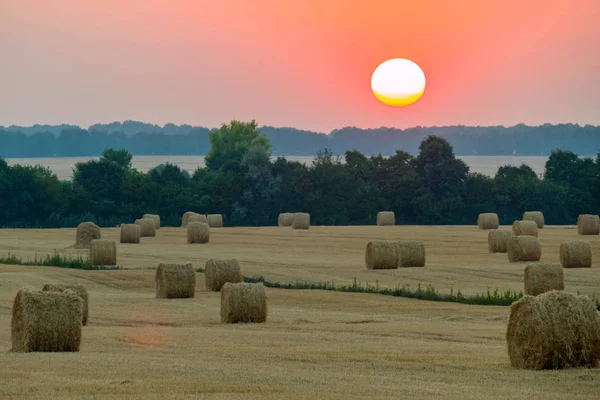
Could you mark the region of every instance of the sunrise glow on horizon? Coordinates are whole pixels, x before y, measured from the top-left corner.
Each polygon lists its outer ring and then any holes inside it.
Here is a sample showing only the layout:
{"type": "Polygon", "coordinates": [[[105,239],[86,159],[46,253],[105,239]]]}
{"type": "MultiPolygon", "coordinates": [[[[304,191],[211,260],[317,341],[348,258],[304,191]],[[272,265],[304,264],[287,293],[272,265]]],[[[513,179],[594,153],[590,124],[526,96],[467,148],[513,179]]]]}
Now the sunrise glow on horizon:
{"type": "Polygon", "coordinates": [[[600,42],[599,5],[597,0],[415,1],[387,0],[253,0],[176,0],[98,0],[76,1],[6,0],[0,14],[0,47],[4,61],[0,66],[0,125],[75,124],[85,127],[95,123],[130,120],[215,127],[232,120],[256,120],[260,125],[287,126],[327,133],[346,125],[362,128],[461,125],[485,126],[556,123],[600,124],[600,42]],[[407,97],[408,107],[392,107],[381,104],[393,102],[383,90],[375,94],[370,83],[375,70],[384,61],[402,57],[416,62],[426,74],[427,88],[422,96],[407,97]]]}

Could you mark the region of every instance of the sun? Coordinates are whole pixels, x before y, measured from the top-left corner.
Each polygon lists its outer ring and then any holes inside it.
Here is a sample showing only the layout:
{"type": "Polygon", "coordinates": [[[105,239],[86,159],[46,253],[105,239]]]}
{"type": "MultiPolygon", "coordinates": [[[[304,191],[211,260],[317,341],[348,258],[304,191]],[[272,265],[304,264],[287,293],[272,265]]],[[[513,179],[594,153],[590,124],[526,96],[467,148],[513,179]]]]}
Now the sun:
{"type": "Polygon", "coordinates": [[[392,106],[406,106],[415,102],[421,97],[425,90],[426,82],[424,73],[420,67],[415,63],[407,59],[396,58],[385,61],[378,66],[373,73],[371,80],[371,86],[375,97],[383,103],[392,106]]]}

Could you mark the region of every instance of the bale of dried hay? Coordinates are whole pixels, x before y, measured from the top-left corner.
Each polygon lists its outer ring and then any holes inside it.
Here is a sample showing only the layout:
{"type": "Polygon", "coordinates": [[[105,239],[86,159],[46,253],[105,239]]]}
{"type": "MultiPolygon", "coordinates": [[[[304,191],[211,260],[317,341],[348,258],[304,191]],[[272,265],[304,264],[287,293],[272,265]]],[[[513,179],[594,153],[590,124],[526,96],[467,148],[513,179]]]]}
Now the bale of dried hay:
{"type": "Polygon", "coordinates": [[[188,224],[194,222],[198,222],[207,223],[208,225],[208,220],[206,216],[207,215],[197,214],[192,214],[194,215],[190,215],[188,219],[188,224]]]}
{"type": "Polygon", "coordinates": [[[141,235],[141,226],[137,224],[122,224],[120,230],[120,243],[134,243],[139,244],[141,235]]]}
{"type": "Polygon", "coordinates": [[[144,214],[142,218],[143,219],[150,219],[154,220],[155,224],[155,228],[156,230],[160,229],[161,223],[160,217],[159,215],[151,214],[144,214]]]}
{"type": "Polygon", "coordinates": [[[220,214],[210,214],[208,215],[207,216],[207,220],[209,227],[223,227],[223,216],[220,214]]]}
{"type": "Polygon", "coordinates": [[[527,265],[524,271],[524,291],[526,295],[536,296],[540,294],[554,290],[564,290],[564,282],[563,269],[559,263],[536,263],[527,265]]]}
{"type": "Polygon", "coordinates": [[[82,324],[83,326],[87,325],[88,318],[89,314],[88,297],[87,291],[83,285],[79,284],[68,285],[62,284],[44,284],[42,291],[61,292],[65,292],[66,290],[70,290],[77,294],[81,298],[82,302],[82,324]]]}
{"type": "Polygon", "coordinates": [[[278,226],[281,227],[285,227],[292,226],[293,219],[294,215],[293,213],[280,213],[278,217],[278,226]]]}
{"type": "Polygon", "coordinates": [[[481,213],[478,217],[478,228],[482,230],[498,229],[499,225],[499,216],[495,213],[481,213]]]}
{"type": "Polygon", "coordinates": [[[544,227],[544,216],[542,212],[540,211],[526,211],[528,212],[524,212],[522,220],[527,220],[536,222],[538,228],[541,229],[544,227]]]}
{"type": "Polygon", "coordinates": [[[186,264],[158,264],[156,271],[155,278],[156,298],[172,299],[181,298],[195,298],[196,273],[191,263],[186,264]]]}
{"type": "Polygon", "coordinates": [[[559,291],[550,291],[537,296],[526,296],[512,304],[511,308],[506,337],[511,365],[516,368],[539,370],[544,369],[556,369],[574,367],[596,367],[600,358],[600,318],[593,301],[587,297],[559,291]]]}
{"type": "Polygon", "coordinates": [[[206,290],[213,291],[220,291],[225,283],[238,283],[243,282],[243,279],[239,263],[237,259],[223,259],[219,260],[211,259],[206,262],[205,269],[205,282],[206,290]]]}
{"type": "Polygon", "coordinates": [[[83,309],[83,302],[80,296],[69,289],[61,292],[49,291],[32,291],[28,289],[21,289],[17,294],[13,303],[11,323],[11,335],[12,347],[11,351],[16,352],[79,352],[82,331],[83,309]]]}
{"type": "Polygon", "coordinates": [[[398,268],[398,262],[399,242],[387,240],[378,240],[376,241],[372,241],[367,244],[365,256],[366,269],[394,269],[398,268]]]}
{"type": "Polygon", "coordinates": [[[592,258],[591,243],[584,240],[574,240],[561,243],[560,250],[560,262],[563,268],[591,268],[592,262],[592,258]]]}
{"type": "Polygon", "coordinates": [[[306,213],[294,213],[294,216],[292,222],[292,228],[295,229],[309,229],[310,225],[310,214],[306,213]]]}
{"type": "Polygon", "coordinates": [[[513,232],[508,230],[490,230],[488,234],[488,249],[490,253],[507,253],[507,248],[508,242],[513,235],[513,232]]]}
{"type": "Polygon", "coordinates": [[[192,215],[199,215],[195,212],[187,211],[189,212],[185,212],[182,217],[182,227],[187,227],[187,225],[189,221],[189,217],[192,215]]]}
{"type": "Polygon", "coordinates": [[[539,261],[541,257],[541,245],[537,237],[531,236],[523,236],[512,236],[508,242],[507,249],[508,258],[510,262],[535,261],[539,261]]]}
{"type": "Polygon", "coordinates": [[[395,225],[395,216],[394,212],[390,211],[382,211],[377,213],[377,225],[380,226],[391,226],[395,225]]]}
{"type": "Polygon", "coordinates": [[[583,214],[578,216],[577,226],[579,235],[595,235],[599,234],[600,230],[600,221],[597,215],[583,214]]]}
{"type": "Polygon", "coordinates": [[[538,237],[538,227],[535,221],[531,221],[515,221],[512,226],[512,230],[514,235],[518,236],[525,235],[538,237]]]}
{"type": "Polygon", "coordinates": [[[149,219],[141,218],[143,219],[139,219],[135,220],[135,224],[136,224],[140,226],[140,237],[155,237],[156,235],[156,227],[155,222],[153,219],[149,219]]]}
{"type": "Polygon", "coordinates": [[[267,316],[267,297],[265,288],[262,283],[225,283],[221,290],[221,319],[223,323],[231,323],[250,322],[261,323],[266,322],[267,316]]]}
{"type": "Polygon", "coordinates": [[[210,239],[210,232],[209,225],[204,222],[190,222],[187,226],[187,240],[188,244],[197,243],[208,243],[210,239]]]}
{"type": "Polygon", "coordinates": [[[76,239],[75,248],[89,248],[92,240],[101,238],[100,227],[92,222],[84,222],[77,225],[76,235],[76,239]]]}
{"type": "Polygon", "coordinates": [[[399,241],[398,244],[398,267],[425,267],[425,250],[423,242],[411,241],[399,241]]]}
{"type": "Polygon", "coordinates": [[[103,240],[93,240],[91,243],[89,256],[91,265],[117,265],[117,260],[116,241],[110,240],[103,240]]]}

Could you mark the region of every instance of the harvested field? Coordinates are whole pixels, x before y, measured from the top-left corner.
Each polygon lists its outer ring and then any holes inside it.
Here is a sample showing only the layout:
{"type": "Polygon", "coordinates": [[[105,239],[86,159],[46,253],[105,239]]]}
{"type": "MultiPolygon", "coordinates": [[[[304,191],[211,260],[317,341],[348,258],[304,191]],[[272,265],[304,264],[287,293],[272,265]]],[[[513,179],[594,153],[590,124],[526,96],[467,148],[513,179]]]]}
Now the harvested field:
{"type": "MultiPolygon", "coordinates": [[[[334,399],[361,398],[396,399],[399,394],[416,399],[440,398],[483,399],[518,398],[557,400],[566,398],[595,399],[599,390],[600,370],[577,369],[539,372],[511,368],[505,337],[510,307],[442,303],[367,294],[304,290],[268,289],[269,315],[266,324],[222,324],[220,318],[220,292],[205,292],[204,274],[198,272],[195,298],[173,301],[155,300],[154,269],[158,263],[191,263],[200,267],[210,258],[238,258],[246,275],[262,275],[270,281],[292,282],[303,280],[351,283],[353,279],[385,286],[431,284],[441,291],[458,288],[464,293],[473,293],[492,288],[522,290],[524,263],[509,263],[505,254],[488,253],[486,232],[473,227],[432,227],[394,226],[384,232],[379,227],[313,227],[308,231],[283,230],[276,228],[222,228],[211,232],[211,241],[201,248],[185,244],[186,229],[161,227],[160,236],[147,238],[138,246],[118,245],[119,265],[136,270],[114,271],[85,271],[46,267],[0,266],[0,383],[0,398],[20,399],[58,397],[69,399],[105,396],[112,398],[161,398],[334,399]],[[10,348],[10,315],[13,298],[21,287],[40,288],[45,284],[84,284],[92,299],[103,299],[90,303],[91,322],[84,328],[79,354],[24,354],[7,353],[10,348]],[[427,267],[390,270],[367,270],[364,265],[364,253],[367,240],[422,240],[427,248],[427,267]]],[[[86,257],[86,250],[63,249],[73,242],[74,229],[48,230],[0,230],[0,255],[12,254],[29,259],[58,250],[63,254],[86,257]]],[[[565,289],[600,296],[600,265],[595,261],[590,269],[564,269],[565,289]]],[[[577,238],[577,227],[545,227],[539,233],[544,262],[558,262],[560,243],[577,238]]],[[[119,228],[102,230],[103,239],[119,240],[119,228]]],[[[589,237],[594,252],[600,250],[600,237],[589,237]]]]}

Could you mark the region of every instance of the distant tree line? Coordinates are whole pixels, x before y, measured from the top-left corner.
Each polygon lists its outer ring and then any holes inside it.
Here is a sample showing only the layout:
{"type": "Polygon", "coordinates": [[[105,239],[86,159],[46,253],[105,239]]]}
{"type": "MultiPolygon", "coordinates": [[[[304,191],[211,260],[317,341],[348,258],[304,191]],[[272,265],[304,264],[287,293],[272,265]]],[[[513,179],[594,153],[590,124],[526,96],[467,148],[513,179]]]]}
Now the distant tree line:
{"type": "Polygon", "coordinates": [[[260,133],[256,124],[233,121],[210,133],[211,146],[206,156],[206,167],[198,169],[191,175],[172,164],[164,164],[144,174],[131,167],[132,155],[128,150],[106,149],[98,159],[76,164],[72,181],[61,181],[48,169],[38,166],[10,166],[0,158],[0,227],[72,227],[83,221],[93,221],[105,227],[134,220],[146,212],[160,214],[165,225],[178,226],[185,211],[223,214],[227,225],[274,225],[280,212],[309,212],[315,225],[353,225],[374,224],[377,211],[394,210],[398,224],[475,224],[480,212],[497,212],[502,224],[510,224],[528,210],[543,210],[548,224],[575,224],[579,213],[600,214],[600,158],[581,158],[571,151],[557,150],[551,153],[542,179],[527,165],[501,167],[493,178],[470,172],[466,164],[455,157],[452,147],[446,139],[436,136],[426,137],[420,144],[417,156],[398,149],[392,157],[374,156],[368,157],[356,150],[346,151],[344,159],[334,156],[330,150],[320,151],[310,166],[280,157],[271,162],[271,144],[268,138],[260,133]]]}
{"type": "MultiPolygon", "coordinates": [[[[553,149],[567,150],[583,155],[595,155],[600,149],[600,126],[566,124],[556,125],[546,124],[535,127],[520,125],[512,127],[474,127],[460,126],[438,127],[419,127],[401,130],[392,128],[364,129],[349,127],[332,131],[329,135],[290,128],[259,127],[259,131],[271,141],[273,155],[283,155],[310,156],[325,148],[330,149],[333,154],[343,155],[347,150],[357,150],[366,155],[393,155],[396,148],[416,156],[419,152],[419,145],[428,136],[442,136],[453,146],[456,155],[549,155],[553,149]]],[[[105,148],[119,148],[127,150],[135,155],[205,155],[210,149],[209,133],[217,129],[169,124],[161,126],[133,121],[105,124],[96,124],[85,130],[73,125],[18,127],[0,127],[0,157],[42,157],[99,156],[105,148]]]]}

